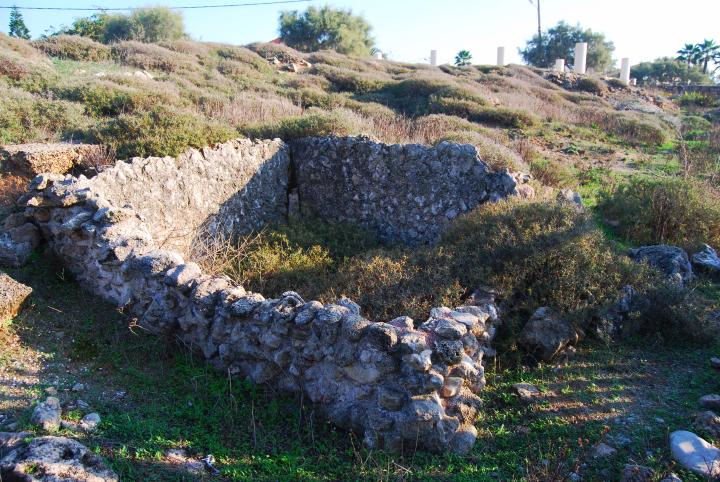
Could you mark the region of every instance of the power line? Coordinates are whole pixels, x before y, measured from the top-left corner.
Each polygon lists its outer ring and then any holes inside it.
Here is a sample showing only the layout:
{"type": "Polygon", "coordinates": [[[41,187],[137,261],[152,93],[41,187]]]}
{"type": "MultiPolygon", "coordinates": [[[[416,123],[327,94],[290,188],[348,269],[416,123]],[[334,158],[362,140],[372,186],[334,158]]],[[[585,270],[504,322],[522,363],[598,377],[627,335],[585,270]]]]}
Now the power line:
{"type": "MultiPolygon", "coordinates": [[[[211,5],[187,6],[168,7],[169,9],[176,10],[202,9],[240,7],[283,4],[306,3],[312,0],[280,0],[276,1],[270,1],[247,3],[221,4],[211,5]]],[[[131,11],[143,7],[118,7],[104,8],[100,7],[94,8],[64,7],[44,7],[0,6],[0,9],[11,9],[16,8],[20,10],[42,10],[65,11],[131,11]]]]}

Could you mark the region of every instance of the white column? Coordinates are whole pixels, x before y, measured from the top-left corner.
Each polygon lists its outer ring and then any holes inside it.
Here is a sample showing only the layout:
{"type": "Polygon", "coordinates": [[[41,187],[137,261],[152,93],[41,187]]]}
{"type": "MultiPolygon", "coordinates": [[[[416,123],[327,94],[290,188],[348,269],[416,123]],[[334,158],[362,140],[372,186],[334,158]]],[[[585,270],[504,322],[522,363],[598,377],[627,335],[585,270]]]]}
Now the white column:
{"type": "Polygon", "coordinates": [[[430,57],[430,64],[433,66],[437,66],[437,50],[431,50],[430,57]]]}
{"type": "Polygon", "coordinates": [[[586,74],[586,61],[587,57],[588,45],[585,41],[580,43],[576,43],[575,49],[574,72],[581,74],[586,74]]]}
{"type": "Polygon", "coordinates": [[[625,84],[629,84],[630,82],[630,59],[628,58],[622,58],[621,61],[621,79],[625,84]]]}
{"type": "Polygon", "coordinates": [[[383,55],[382,52],[378,51],[375,54],[375,58],[379,60],[381,60],[383,59],[383,55]]]}
{"type": "Polygon", "coordinates": [[[555,62],[554,70],[558,72],[564,72],[565,70],[565,60],[563,59],[556,59],[555,62]]]}
{"type": "Polygon", "coordinates": [[[505,64],[505,48],[506,47],[502,46],[497,48],[497,65],[500,66],[504,66],[505,64]]]}

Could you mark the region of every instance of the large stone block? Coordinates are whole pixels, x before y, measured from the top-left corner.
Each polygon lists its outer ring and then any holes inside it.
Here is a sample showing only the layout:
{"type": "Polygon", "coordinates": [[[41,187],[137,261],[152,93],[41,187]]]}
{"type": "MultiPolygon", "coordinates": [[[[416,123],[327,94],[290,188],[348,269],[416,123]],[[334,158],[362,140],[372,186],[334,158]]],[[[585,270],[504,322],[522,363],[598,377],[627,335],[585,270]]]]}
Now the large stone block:
{"type": "Polygon", "coordinates": [[[30,143],[26,144],[7,145],[0,147],[0,156],[3,160],[4,169],[21,173],[30,176],[34,176],[44,172],[63,174],[69,171],[87,157],[99,151],[100,147],[95,145],[62,143],[30,143]]]}
{"type": "Polygon", "coordinates": [[[32,292],[32,288],[16,281],[5,273],[0,272],[0,323],[16,316],[24,302],[32,292]]]}

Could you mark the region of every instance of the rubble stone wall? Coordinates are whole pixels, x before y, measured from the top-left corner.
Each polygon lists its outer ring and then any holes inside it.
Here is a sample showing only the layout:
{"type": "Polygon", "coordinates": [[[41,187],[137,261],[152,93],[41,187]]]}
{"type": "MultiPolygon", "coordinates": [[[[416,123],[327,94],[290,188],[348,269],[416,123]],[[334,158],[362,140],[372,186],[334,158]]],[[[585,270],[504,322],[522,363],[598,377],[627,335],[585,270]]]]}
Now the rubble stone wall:
{"type": "Polygon", "coordinates": [[[22,202],[27,206],[24,213],[7,219],[4,230],[34,224],[52,249],[88,290],[118,305],[137,318],[140,324],[153,332],[173,334],[198,351],[215,367],[281,390],[307,395],[337,426],[358,432],[368,446],[400,451],[404,447],[465,453],[471,449],[477,435],[474,424],[481,403],[477,393],[485,384],[482,356],[489,352],[499,314],[492,298],[476,301],[474,306],[432,309],[428,319],[417,327],[408,317],[399,317],[387,323],[366,320],[359,305],[345,298],[331,304],[303,300],[299,294],[289,291],[279,299],[267,299],[233,284],[226,278],[203,274],[200,268],[174,251],[162,249],[154,239],[151,225],[144,221],[148,216],[109,200],[118,194],[104,184],[73,176],[41,175],[34,180],[22,202]]]}
{"type": "Polygon", "coordinates": [[[196,234],[245,235],[269,223],[285,221],[287,212],[287,190],[289,166],[288,147],[279,140],[254,141],[239,139],[199,150],[191,149],[176,158],[166,157],[133,158],[127,162],[119,162],[90,180],[91,184],[115,206],[121,207],[127,205],[142,216],[156,243],[164,248],[186,252],[196,234]]]}
{"type": "Polygon", "coordinates": [[[443,142],[434,148],[415,144],[399,145],[387,145],[356,137],[317,137],[301,139],[292,144],[292,154],[296,172],[301,211],[326,220],[342,221],[365,226],[376,231],[381,240],[389,242],[400,241],[411,245],[436,242],[452,219],[486,201],[493,201],[515,194],[516,181],[508,174],[503,172],[493,173],[479,157],[474,146],[443,142]]]}

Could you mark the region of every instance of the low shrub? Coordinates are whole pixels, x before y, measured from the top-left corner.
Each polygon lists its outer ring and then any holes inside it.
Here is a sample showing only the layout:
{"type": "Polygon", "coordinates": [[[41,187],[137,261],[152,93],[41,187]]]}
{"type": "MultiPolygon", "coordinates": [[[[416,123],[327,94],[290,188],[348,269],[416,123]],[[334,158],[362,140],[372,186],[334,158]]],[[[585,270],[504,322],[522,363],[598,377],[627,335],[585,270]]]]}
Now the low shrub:
{"type": "Polygon", "coordinates": [[[687,107],[713,107],[717,104],[717,100],[711,95],[700,92],[686,92],[679,96],[677,100],[680,105],[687,107]]]}
{"type": "Polygon", "coordinates": [[[85,135],[94,142],[109,146],[115,150],[119,158],[127,158],[135,156],[175,156],[189,147],[200,148],[237,137],[237,131],[228,126],[208,121],[194,112],[170,109],[162,106],[156,106],[150,110],[132,114],[123,114],[102,123],[88,130],[85,135]]]}
{"type": "Polygon", "coordinates": [[[316,111],[303,116],[291,117],[275,122],[249,126],[242,129],[243,134],[252,138],[280,138],[287,141],[304,137],[337,135],[342,136],[355,135],[361,133],[363,129],[360,119],[349,111],[338,109],[331,112],[316,111]]]}
{"type": "Polygon", "coordinates": [[[598,208],[603,217],[618,226],[613,230],[625,240],[639,245],[665,243],[694,248],[700,243],[707,243],[716,247],[720,246],[720,197],[708,186],[696,180],[677,178],[653,178],[636,176],[614,188],[601,192],[598,208]]]}
{"type": "Polygon", "coordinates": [[[101,79],[67,89],[62,92],[64,98],[82,103],[85,107],[85,111],[90,115],[99,116],[113,116],[151,109],[160,102],[165,105],[172,104],[167,96],[148,89],[140,89],[118,84],[108,80],[101,79]]]}
{"type": "Polygon", "coordinates": [[[256,53],[249,49],[244,47],[232,45],[220,45],[217,49],[217,55],[221,58],[246,64],[262,74],[271,74],[274,70],[266,60],[256,53]]]}
{"type": "Polygon", "coordinates": [[[361,94],[381,89],[391,80],[387,77],[377,73],[359,72],[350,70],[326,65],[318,65],[313,68],[313,73],[324,77],[329,80],[333,87],[339,91],[361,94]]]}
{"type": "Polygon", "coordinates": [[[608,90],[607,86],[602,80],[590,77],[582,77],[577,80],[574,86],[574,88],[580,91],[591,93],[597,95],[602,95],[607,94],[608,90]]]}
{"type": "Polygon", "coordinates": [[[537,123],[537,120],[530,112],[526,111],[501,107],[487,107],[475,115],[470,120],[477,122],[486,123],[496,126],[522,129],[531,127],[537,123]]]}
{"type": "Polygon", "coordinates": [[[461,144],[470,144],[476,147],[480,159],[487,163],[494,170],[501,170],[506,168],[516,172],[525,170],[526,166],[522,158],[516,152],[488,137],[475,131],[462,130],[448,133],[439,138],[437,142],[446,141],[461,144]]]}
{"type": "Polygon", "coordinates": [[[534,178],[545,185],[560,188],[564,188],[572,186],[576,183],[574,173],[566,164],[554,160],[544,159],[537,159],[530,162],[530,171],[534,178]]]}
{"type": "Polygon", "coordinates": [[[95,62],[108,60],[111,54],[111,50],[108,46],[92,40],[86,37],[75,35],[58,35],[56,36],[50,36],[34,42],[33,45],[50,56],[62,59],[68,59],[78,61],[91,61],[95,62]]]}
{"type": "Polygon", "coordinates": [[[198,64],[188,55],[173,51],[156,44],[148,44],[135,41],[124,41],[112,45],[111,52],[113,58],[119,62],[139,68],[147,70],[158,70],[170,73],[182,71],[192,71],[198,69],[198,64]]]}

